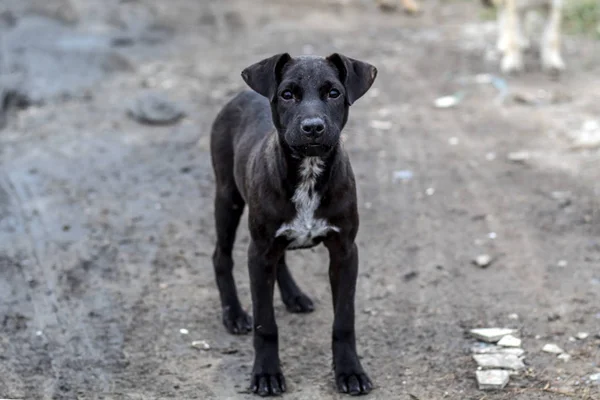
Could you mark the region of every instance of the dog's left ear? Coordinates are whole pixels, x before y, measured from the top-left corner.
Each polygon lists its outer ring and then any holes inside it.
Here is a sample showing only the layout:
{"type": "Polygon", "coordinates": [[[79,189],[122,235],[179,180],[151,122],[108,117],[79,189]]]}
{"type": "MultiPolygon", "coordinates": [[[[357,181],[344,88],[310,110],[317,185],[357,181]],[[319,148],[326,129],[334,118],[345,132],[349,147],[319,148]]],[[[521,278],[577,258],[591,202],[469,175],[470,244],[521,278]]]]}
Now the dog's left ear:
{"type": "Polygon", "coordinates": [[[281,73],[285,64],[291,60],[289,53],[281,53],[260,61],[244,69],[241,74],[243,79],[250,88],[272,101],[278,84],[281,79],[281,73]]]}
{"type": "Polygon", "coordinates": [[[326,58],[333,63],[340,73],[340,78],[346,89],[347,100],[350,106],[352,104],[366,93],[372,85],[377,75],[377,70],[373,65],[344,56],[338,53],[335,53],[326,58]]]}

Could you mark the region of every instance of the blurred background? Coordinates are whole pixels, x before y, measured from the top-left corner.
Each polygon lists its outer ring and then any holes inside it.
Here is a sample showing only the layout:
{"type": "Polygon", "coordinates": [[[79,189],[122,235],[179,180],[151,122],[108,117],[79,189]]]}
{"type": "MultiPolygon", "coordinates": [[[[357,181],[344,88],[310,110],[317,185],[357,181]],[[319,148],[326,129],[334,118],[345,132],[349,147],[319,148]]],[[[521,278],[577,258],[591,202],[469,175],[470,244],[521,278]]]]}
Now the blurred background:
{"type": "MultiPolygon", "coordinates": [[[[568,0],[563,13],[562,56],[567,68],[560,76],[542,71],[537,42],[524,54],[525,72],[514,76],[501,73],[495,10],[467,0],[419,0],[416,8],[367,0],[0,0],[0,399],[252,399],[247,389],[252,359],[251,338],[224,334],[210,256],[214,246],[213,181],[209,150],[209,130],[216,113],[243,85],[241,69],[274,53],[286,51],[294,55],[340,53],[373,63],[380,71],[372,90],[354,105],[343,138],[357,177],[361,225],[358,241],[361,258],[356,304],[359,354],[376,387],[370,399],[599,399],[600,387],[600,3],[596,0],[568,0]],[[488,327],[512,328],[522,341],[522,363],[503,390],[486,393],[478,389],[474,353],[491,353],[495,347],[478,343],[468,331],[488,327]],[[561,351],[541,351],[549,343],[561,351]]],[[[320,248],[291,254],[289,265],[318,307],[312,315],[289,314],[276,299],[282,358],[290,399],[337,398],[331,373],[330,328],[332,321],[326,252],[320,248]]],[[[237,283],[243,306],[251,309],[246,263],[247,230],[243,223],[235,250],[237,283]]]]}

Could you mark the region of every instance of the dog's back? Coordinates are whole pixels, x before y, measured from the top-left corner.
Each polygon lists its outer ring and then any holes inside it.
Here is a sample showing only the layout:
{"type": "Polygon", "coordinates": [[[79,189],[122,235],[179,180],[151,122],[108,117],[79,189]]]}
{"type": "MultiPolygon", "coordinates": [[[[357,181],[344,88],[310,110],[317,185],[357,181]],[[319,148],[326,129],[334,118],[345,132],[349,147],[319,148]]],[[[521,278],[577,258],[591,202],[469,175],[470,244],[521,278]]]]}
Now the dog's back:
{"type": "Polygon", "coordinates": [[[217,182],[217,187],[228,187],[235,184],[234,172],[235,162],[244,163],[250,151],[247,147],[252,147],[274,129],[268,100],[254,91],[247,90],[238,94],[226,104],[217,116],[212,126],[210,142],[213,166],[217,182]],[[248,151],[243,151],[239,147],[243,147],[248,151]],[[236,149],[240,150],[238,155],[236,149]]]}

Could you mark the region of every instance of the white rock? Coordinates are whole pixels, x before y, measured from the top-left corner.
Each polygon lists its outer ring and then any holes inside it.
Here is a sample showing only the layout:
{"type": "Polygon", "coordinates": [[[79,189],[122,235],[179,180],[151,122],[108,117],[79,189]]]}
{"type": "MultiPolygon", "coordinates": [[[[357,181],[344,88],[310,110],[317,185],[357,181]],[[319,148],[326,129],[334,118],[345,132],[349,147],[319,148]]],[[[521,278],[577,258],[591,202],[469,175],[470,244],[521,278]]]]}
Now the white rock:
{"type": "Polygon", "coordinates": [[[190,334],[189,333],[189,331],[187,329],[183,328],[179,330],[179,332],[184,335],[190,334]]]}
{"type": "Polygon", "coordinates": [[[392,127],[392,122],[388,121],[374,120],[372,120],[370,124],[371,127],[375,129],[382,130],[390,130],[392,127]]]}
{"type": "Polygon", "coordinates": [[[504,354],[511,354],[520,357],[526,352],[521,348],[511,348],[495,346],[488,346],[482,347],[478,346],[472,348],[471,351],[475,354],[493,354],[497,353],[504,354]]]}
{"type": "Polygon", "coordinates": [[[560,354],[564,353],[564,350],[555,344],[550,344],[550,343],[543,346],[542,351],[549,353],[556,354],[560,354]]]}
{"type": "Polygon", "coordinates": [[[483,371],[476,371],[476,377],[478,384],[479,390],[501,390],[508,384],[510,377],[509,372],[504,370],[487,370],[483,371]]]}
{"type": "Polygon", "coordinates": [[[491,343],[495,343],[499,341],[502,337],[516,333],[515,329],[499,328],[481,328],[477,329],[471,329],[470,334],[476,338],[485,342],[491,343]]]}
{"type": "Polygon", "coordinates": [[[568,339],[569,342],[575,342],[578,340],[574,337],[570,336],[568,339]]]}
{"type": "Polygon", "coordinates": [[[199,341],[193,341],[191,345],[196,348],[204,350],[210,350],[211,347],[210,346],[205,340],[201,340],[199,341]]]}
{"type": "Polygon", "coordinates": [[[459,103],[459,99],[457,97],[453,96],[444,96],[437,99],[436,99],[434,103],[436,108],[450,108],[455,106],[459,103]]]}
{"type": "Polygon", "coordinates": [[[497,354],[477,354],[473,355],[474,360],[476,361],[479,366],[485,369],[492,369],[497,368],[504,369],[519,370],[525,368],[525,366],[523,362],[517,355],[496,353],[497,354]]]}
{"type": "Polygon", "coordinates": [[[559,354],[557,358],[565,362],[566,362],[570,361],[571,357],[572,356],[566,353],[561,353],[563,354],[559,354]]]}
{"type": "Polygon", "coordinates": [[[492,261],[492,257],[490,255],[486,254],[482,254],[482,255],[477,256],[473,261],[476,265],[482,268],[484,268],[490,265],[492,261]]]}
{"type": "Polygon", "coordinates": [[[521,346],[522,340],[511,335],[506,335],[497,343],[499,346],[508,347],[513,347],[517,348],[521,346]]]}
{"type": "Polygon", "coordinates": [[[528,152],[524,151],[520,151],[518,152],[512,152],[507,155],[508,160],[514,162],[518,162],[522,163],[530,159],[530,155],[528,152]]]}
{"type": "Polygon", "coordinates": [[[568,266],[568,262],[565,260],[560,260],[557,262],[557,266],[561,268],[564,268],[568,266]]]}
{"type": "Polygon", "coordinates": [[[600,373],[595,373],[597,374],[590,375],[589,379],[592,381],[600,381],[600,373]]]}
{"type": "Polygon", "coordinates": [[[425,195],[431,196],[435,193],[435,189],[433,188],[427,188],[425,193],[427,194],[425,195]]]}
{"type": "Polygon", "coordinates": [[[580,340],[584,340],[588,338],[589,337],[589,333],[585,332],[579,332],[578,334],[577,332],[576,338],[580,340]]]}
{"type": "Polygon", "coordinates": [[[508,315],[508,318],[512,320],[517,320],[519,319],[519,315],[515,313],[512,313],[508,315]]]}
{"type": "Polygon", "coordinates": [[[454,146],[458,145],[459,141],[460,140],[456,137],[451,137],[448,139],[448,143],[453,146],[454,146]]]}

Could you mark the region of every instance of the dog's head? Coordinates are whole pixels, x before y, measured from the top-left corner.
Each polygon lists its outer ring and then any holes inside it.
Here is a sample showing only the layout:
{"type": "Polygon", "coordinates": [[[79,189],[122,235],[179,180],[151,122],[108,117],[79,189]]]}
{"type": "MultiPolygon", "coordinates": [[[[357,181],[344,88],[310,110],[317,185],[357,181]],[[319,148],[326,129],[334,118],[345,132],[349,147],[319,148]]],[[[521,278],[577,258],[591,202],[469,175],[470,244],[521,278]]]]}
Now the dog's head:
{"type": "Polygon", "coordinates": [[[298,156],[324,156],[339,143],[341,132],[347,120],[349,106],[366,93],[376,78],[377,68],[367,63],[352,59],[336,53],[325,58],[319,57],[304,57],[292,58],[288,53],[273,56],[243,69],[242,76],[245,82],[254,90],[270,100],[274,124],[282,141],[298,156]]]}

